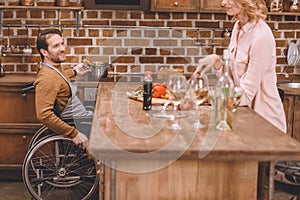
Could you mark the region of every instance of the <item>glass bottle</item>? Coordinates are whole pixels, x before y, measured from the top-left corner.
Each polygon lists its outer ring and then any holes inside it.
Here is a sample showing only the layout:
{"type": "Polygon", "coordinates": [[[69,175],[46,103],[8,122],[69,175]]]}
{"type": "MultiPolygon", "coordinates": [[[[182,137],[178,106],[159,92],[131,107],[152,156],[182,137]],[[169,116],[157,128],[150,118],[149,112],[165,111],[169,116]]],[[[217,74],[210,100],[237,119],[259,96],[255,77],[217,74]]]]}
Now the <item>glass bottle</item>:
{"type": "Polygon", "coordinates": [[[223,59],[224,61],[223,72],[218,81],[216,85],[215,92],[215,102],[214,106],[215,116],[216,129],[223,131],[231,130],[232,128],[232,113],[233,99],[234,85],[233,81],[230,76],[229,71],[229,65],[230,67],[229,58],[229,51],[230,50],[226,49],[223,52],[223,59]]]}
{"type": "Polygon", "coordinates": [[[282,6],[283,8],[282,1],[283,0],[272,0],[270,6],[270,12],[282,12],[282,6]]]}
{"type": "Polygon", "coordinates": [[[143,96],[143,109],[146,110],[151,110],[152,98],[152,84],[153,80],[151,76],[151,71],[147,71],[146,70],[144,79],[143,84],[143,91],[144,89],[143,96]]]}

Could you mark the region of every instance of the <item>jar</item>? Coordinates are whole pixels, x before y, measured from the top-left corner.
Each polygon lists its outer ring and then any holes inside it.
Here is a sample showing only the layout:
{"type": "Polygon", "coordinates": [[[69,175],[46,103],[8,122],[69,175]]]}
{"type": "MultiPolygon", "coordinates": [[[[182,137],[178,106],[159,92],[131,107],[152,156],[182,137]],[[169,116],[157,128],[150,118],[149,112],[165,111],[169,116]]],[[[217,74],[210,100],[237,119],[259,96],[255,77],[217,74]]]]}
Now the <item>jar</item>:
{"type": "Polygon", "coordinates": [[[270,4],[270,11],[273,12],[281,12],[282,10],[282,0],[272,0],[270,4]]]}
{"type": "Polygon", "coordinates": [[[21,2],[23,6],[33,6],[34,4],[34,0],[22,0],[21,2]]]}
{"type": "Polygon", "coordinates": [[[290,7],[290,12],[291,12],[295,13],[300,11],[299,7],[298,6],[298,0],[294,0],[292,5],[290,7]]]}
{"type": "Polygon", "coordinates": [[[69,0],[57,0],[57,6],[65,7],[69,6],[70,2],[69,0]]]}

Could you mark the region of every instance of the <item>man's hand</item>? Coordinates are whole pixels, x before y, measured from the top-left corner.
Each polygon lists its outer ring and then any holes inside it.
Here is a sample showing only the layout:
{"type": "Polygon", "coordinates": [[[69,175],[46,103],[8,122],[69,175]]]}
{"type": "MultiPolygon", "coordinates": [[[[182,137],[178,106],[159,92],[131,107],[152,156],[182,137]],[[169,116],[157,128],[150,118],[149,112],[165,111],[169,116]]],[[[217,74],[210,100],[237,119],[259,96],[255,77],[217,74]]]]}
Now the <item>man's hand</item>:
{"type": "Polygon", "coordinates": [[[87,73],[87,72],[91,72],[93,70],[90,68],[86,68],[84,63],[81,63],[77,65],[72,69],[76,70],[77,74],[79,75],[83,75],[87,73]]]}
{"type": "Polygon", "coordinates": [[[75,144],[76,145],[80,148],[82,149],[86,149],[86,148],[88,144],[88,138],[83,133],[79,132],[78,133],[75,138],[72,139],[72,140],[75,144]]]}

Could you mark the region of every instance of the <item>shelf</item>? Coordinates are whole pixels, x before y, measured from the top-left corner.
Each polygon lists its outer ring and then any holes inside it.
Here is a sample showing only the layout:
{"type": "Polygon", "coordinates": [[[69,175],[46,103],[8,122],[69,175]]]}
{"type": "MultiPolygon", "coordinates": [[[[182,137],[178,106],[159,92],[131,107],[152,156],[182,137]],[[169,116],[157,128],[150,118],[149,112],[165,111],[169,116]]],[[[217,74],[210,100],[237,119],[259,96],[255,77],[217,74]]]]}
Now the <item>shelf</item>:
{"type": "Polygon", "coordinates": [[[295,13],[289,12],[268,12],[268,15],[274,15],[289,16],[300,16],[300,12],[295,13]]]}
{"type": "Polygon", "coordinates": [[[73,7],[69,6],[65,7],[53,6],[0,6],[0,9],[22,9],[39,10],[76,10],[74,11],[84,10],[84,7],[73,7]]]}

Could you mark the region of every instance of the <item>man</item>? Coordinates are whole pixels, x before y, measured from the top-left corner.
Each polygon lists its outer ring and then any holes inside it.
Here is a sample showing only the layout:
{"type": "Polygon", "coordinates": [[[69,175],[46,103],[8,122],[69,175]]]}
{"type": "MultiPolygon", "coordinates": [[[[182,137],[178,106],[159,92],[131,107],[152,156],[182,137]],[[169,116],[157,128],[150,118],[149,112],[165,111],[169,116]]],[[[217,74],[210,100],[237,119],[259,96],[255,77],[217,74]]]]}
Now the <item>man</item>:
{"type": "Polygon", "coordinates": [[[55,133],[61,134],[72,139],[75,144],[84,150],[88,141],[86,136],[74,127],[62,120],[66,118],[73,118],[77,116],[91,116],[93,113],[86,111],[76,95],[76,87],[71,79],[77,75],[82,75],[88,72],[84,67],[83,63],[79,64],[72,69],[64,69],[60,64],[66,61],[65,46],[63,41],[62,34],[58,29],[47,29],[40,33],[37,39],[37,49],[41,56],[42,62],[40,62],[36,80],[34,84],[35,86],[35,99],[37,119],[55,133]]]}

